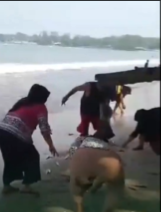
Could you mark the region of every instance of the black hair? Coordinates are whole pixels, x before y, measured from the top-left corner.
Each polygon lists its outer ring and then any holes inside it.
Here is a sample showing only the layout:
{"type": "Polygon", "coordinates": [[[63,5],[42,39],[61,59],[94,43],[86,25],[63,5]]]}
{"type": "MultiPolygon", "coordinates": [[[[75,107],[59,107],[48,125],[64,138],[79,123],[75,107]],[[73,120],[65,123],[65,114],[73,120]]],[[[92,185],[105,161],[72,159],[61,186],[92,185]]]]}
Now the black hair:
{"type": "Polygon", "coordinates": [[[148,111],[144,109],[139,109],[141,110],[137,110],[134,116],[134,120],[138,122],[142,122],[144,120],[146,112],[148,111]]]}
{"type": "Polygon", "coordinates": [[[45,104],[45,103],[47,100],[50,94],[50,93],[47,89],[47,88],[43,86],[38,84],[34,84],[30,89],[28,94],[27,97],[22,98],[17,101],[9,111],[10,112],[16,111],[17,110],[24,106],[30,106],[36,104],[45,104]]]}

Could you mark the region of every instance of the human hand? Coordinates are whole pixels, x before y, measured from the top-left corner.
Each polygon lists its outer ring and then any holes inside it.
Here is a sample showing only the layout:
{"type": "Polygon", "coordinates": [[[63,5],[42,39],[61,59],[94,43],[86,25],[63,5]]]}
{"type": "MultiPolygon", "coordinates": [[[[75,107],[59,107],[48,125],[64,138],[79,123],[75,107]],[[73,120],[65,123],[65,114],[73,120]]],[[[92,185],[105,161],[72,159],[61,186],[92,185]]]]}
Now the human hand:
{"type": "Polygon", "coordinates": [[[66,96],[62,98],[62,100],[61,105],[65,105],[65,104],[68,99],[68,97],[66,96]]]}
{"type": "Polygon", "coordinates": [[[126,107],[124,104],[122,107],[125,111],[126,107]]]}
{"type": "Polygon", "coordinates": [[[124,111],[122,110],[121,109],[120,115],[123,116],[124,115],[124,111]]]}
{"type": "Polygon", "coordinates": [[[49,148],[49,150],[53,156],[59,156],[59,155],[55,147],[53,146],[55,145],[51,145],[49,148]]]}

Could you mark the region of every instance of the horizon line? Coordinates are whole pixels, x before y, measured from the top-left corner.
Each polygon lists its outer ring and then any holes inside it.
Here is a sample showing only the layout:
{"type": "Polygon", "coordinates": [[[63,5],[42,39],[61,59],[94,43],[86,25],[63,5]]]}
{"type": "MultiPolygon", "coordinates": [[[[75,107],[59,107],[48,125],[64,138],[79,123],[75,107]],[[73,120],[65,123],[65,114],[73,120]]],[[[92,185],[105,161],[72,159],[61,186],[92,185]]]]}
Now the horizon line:
{"type": "Polygon", "coordinates": [[[155,38],[160,39],[160,35],[159,37],[155,36],[156,37],[152,36],[144,36],[137,34],[125,34],[127,33],[120,35],[111,35],[99,37],[96,37],[91,35],[87,35],[83,34],[85,35],[80,34],[70,35],[72,34],[65,32],[67,33],[60,33],[56,31],[51,31],[43,30],[37,33],[32,33],[32,34],[19,31],[18,31],[14,33],[6,33],[0,32],[0,34],[7,35],[15,35],[19,33],[20,33],[30,36],[36,35],[40,35],[41,33],[46,32],[49,36],[52,32],[57,33],[58,33],[58,36],[68,35],[67,34],[72,38],[78,36],[87,37],[85,36],[90,37],[96,39],[100,39],[104,38],[115,37],[132,36],[138,36],[144,38],[155,38]]]}

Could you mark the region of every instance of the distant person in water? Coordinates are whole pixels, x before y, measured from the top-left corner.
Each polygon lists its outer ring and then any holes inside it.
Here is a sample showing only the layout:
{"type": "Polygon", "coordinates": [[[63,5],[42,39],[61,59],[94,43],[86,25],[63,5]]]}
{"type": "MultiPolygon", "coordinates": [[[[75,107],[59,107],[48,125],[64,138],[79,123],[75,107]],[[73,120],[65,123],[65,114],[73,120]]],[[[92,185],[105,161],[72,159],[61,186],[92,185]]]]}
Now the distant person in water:
{"type": "Polygon", "coordinates": [[[145,69],[147,69],[149,65],[149,60],[147,60],[144,66],[145,69]]]}
{"type": "Polygon", "coordinates": [[[135,129],[131,134],[128,139],[124,144],[123,147],[125,147],[132,141],[139,136],[139,145],[133,150],[143,150],[144,148],[144,143],[148,141],[151,147],[155,153],[160,155],[160,107],[157,108],[153,108],[149,110],[146,110],[142,109],[137,111],[134,118],[137,123],[137,125],[135,129]]]}
{"type": "MultiPolygon", "coordinates": [[[[81,135],[82,136],[87,136],[89,133],[89,124],[91,123],[93,126],[94,130],[97,130],[99,126],[100,122],[100,105],[103,103],[107,104],[106,105],[106,112],[109,114],[106,114],[109,120],[112,116],[112,110],[109,105],[108,94],[105,94],[104,91],[100,89],[97,82],[87,82],[83,84],[78,86],[77,86],[70,91],[62,100],[62,105],[66,103],[66,102],[69,98],[71,96],[77,92],[80,91],[84,92],[80,103],[80,110],[81,122],[79,126],[78,125],[77,130],[81,135]]],[[[111,137],[115,136],[114,135],[112,129],[110,127],[110,122],[109,124],[109,128],[111,129],[110,131],[112,135],[111,137]]]]}
{"type": "Polygon", "coordinates": [[[48,123],[48,112],[45,103],[49,97],[50,93],[45,87],[37,84],[34,84],[31,88],[27,96],[27,97],[20,99],[9,111],[4,118],[0,123],[0,147],[2,155],[4,161],[3,182],[4,185],[2,193],[6,194],[18,191],[19,190],[11,186],[11,182],[18,180],[22,180],[23,186],[20,191],[21,193],[38,194],[29,186],[32,184],[37,182],[41,180],[40,169],[40,157],[38,152],[33,144],[32,135],[38,124],[42,135],[49,147],[50,152],[54,155],[58,154],[56,150],[52,141],[51,135],[51,131],[50,127],[48,123]]]}
{"type": "Polygon", "coordinates": [[[127,86],[123,85],[119,85],[115,87],[116,91],[116,103],[114,107],[113,114],[114,115],[116,115],[116,110],[118,109],[120,110],[120,114],[123,115],[124,113],[125,108],[126,110],[126,106],[124,102],[124,99],[126,96],[131,94],[131,88],[127,86]]]}

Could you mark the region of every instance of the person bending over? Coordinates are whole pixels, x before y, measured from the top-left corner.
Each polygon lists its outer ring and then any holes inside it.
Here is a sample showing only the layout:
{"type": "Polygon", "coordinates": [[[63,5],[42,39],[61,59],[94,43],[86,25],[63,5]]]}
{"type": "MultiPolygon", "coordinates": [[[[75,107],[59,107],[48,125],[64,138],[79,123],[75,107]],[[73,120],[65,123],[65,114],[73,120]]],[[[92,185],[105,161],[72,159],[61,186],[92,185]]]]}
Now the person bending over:
{"type": "Polygon", "coordinates": [[[19,100],[9,111],[4,118],[0,123],[0,147],[2,155],[4,161],[3,182],[4,185],[3,190],[3,194],[11,193],[20,190],[11,186],[11,183],[16,180],[22,180],[23,186],[20,191],[24,193],[37,194],[37,192],[33,191],[30,185],[37,182],[41,180],[40,167],[40,157],[38,152],[33,144],[32,135],[38,124],[42,135],[49,147],[50,152],[55,155],[58,154],[52,140],[51,135],[51,131],[50,127],[48,123],[48,112],[45,104],[50,94],[50,93],[43,85],[34,84],[31,88],[27,96],[19,100]]]}
{"type": "Polygon", "coordinates": [[[161,151],[159,149],[157,150],[156,146],[160,146],[160,107],[156,107],[158,108],[153,108],[149,110],[142,109],[138,110],[135,114],[134,120],[137,121],[137,124],[135,129],[131,134],[128,139],[123,145],[123,147],[125,147],[132,141],[139,136],[139,145],[133,150],[143,150],[144,148],[144,142],[149,142],[150,146],[157,155],[157,151],[161,151]]]}
{"type": "MultiPolygon", "coordinates": [[[[82,136],[87,136],[89,133],[89,124],[91,123],[93,126],[94,130],[97,130],[99,126],[100,122],[100,105],[105,102],[108,98],[107,94],[105,97],[104,93],[98,85],[98,83],[96,82],[87,82],[83,84],[78,86],[77,86],[70,91],[62,100],[62,105],[65,104],[69,97],[76,93],[76,92],[81,91],[83,92],[83,95],[80,102],[80,110],[81,122],[79,126],[78,125],[77,130],[81,135],[82,136]]],[[[110,112],[110,107],[108,104],[107,106],[109,109],[110,112]]],[[[112,129],[111,128],[112,135],[114,135],[112,131],[112,129]]]]}

